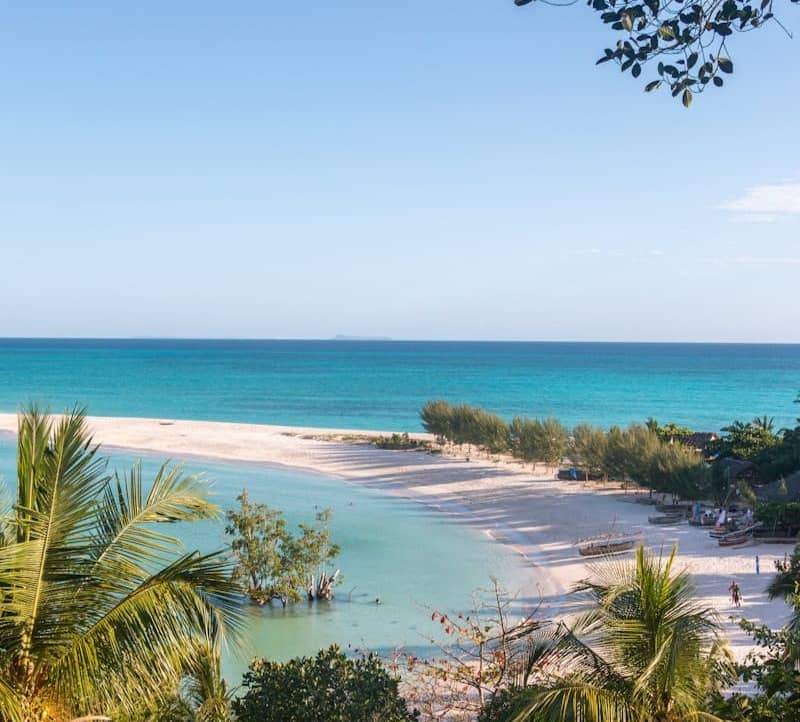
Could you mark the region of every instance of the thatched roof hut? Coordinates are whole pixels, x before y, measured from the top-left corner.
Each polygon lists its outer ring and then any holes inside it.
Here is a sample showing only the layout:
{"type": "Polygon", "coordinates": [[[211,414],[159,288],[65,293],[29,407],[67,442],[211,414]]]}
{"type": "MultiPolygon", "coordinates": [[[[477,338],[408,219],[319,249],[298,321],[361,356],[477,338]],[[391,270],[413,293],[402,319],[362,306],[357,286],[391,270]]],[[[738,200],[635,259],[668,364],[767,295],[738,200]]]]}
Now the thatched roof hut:
{"type": "Polygon", "coordinates": [[[717,434],[712,432],[694,432],[683,440],[683,443],[691,448],[695,449],[698,453],[707,454],[709,445],[719,438],[717,434]]]}
{"type": "Polygon", "coordinates": [[[726,477],[731,481],[745,480],[749,483],[757,482],[759,477],[758,467],[754,463],[747,461],[725,457],[716,462],[722,470],[726,477]]]}
{"type": "Polygon", "coordinates": [[[783,479],[780,479],[761,486],[757,488],[756,493],[758,497],[761,501],[795,502],[800,502],[800,470],[783,479]]]}

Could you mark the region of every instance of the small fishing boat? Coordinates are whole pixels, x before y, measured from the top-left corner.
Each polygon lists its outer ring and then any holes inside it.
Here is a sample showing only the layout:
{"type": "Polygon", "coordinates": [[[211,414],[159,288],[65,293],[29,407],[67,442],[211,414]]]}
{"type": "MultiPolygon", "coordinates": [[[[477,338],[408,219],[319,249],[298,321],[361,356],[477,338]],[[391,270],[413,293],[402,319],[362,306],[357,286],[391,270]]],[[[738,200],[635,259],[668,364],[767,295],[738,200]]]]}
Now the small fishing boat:
{"type": "Polygon", "coordinates": [[[642,534],[641,530],[612,532],[574,541],[580,555],[584,557],[606,556],[623,553],[630,550],[638,543],[642,534]]]}
{"type": "Polygon", "coordinates": [[[662,525],[671,524],[676,524],[682,522],[685,518],[683,514],[665,514],[667,515],[648,516],[648,522],[652,524],[662,525]]]}
{"type": "Polygon", "coordinates": [[[622,553],[628,551],[634,547],[636,540],[632,538],[627,539],[613,540],[599,540],[587,543],[578,547],[579,554],[585,557],[604,556],[622,553]]]}
{"type": "Polygon", "coordinates": [[[762,522],[757,522],[738,529],[734,529],[729,531],[718,538],[728,539],[748,535],[752,536],[756,531],[762,527],[762,522]]]}
{"type": "Polygon", "coordinates": [[[752,542],[752,534],[745,534],[747,535],[736,536],[728,538],[722,538],[718,540],[719,547],[735,547],[747,545],[752,542]]]}

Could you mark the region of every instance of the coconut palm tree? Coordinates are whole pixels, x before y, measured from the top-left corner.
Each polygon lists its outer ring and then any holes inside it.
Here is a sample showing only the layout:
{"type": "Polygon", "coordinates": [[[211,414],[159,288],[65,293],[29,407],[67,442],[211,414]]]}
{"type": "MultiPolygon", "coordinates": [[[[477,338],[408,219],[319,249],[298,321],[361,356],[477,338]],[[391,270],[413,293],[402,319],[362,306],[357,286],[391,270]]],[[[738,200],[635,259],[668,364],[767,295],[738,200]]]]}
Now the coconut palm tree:
{"type": "Polygon", "coordinates": [[[541,688],[516,720],[571,720],[575,722],[665,722],[716,718],[701,711],[710,691],[732,672],[731,658],[720,637],[714,611],[696,602],[690,576],[684,571],[675,571],[676,548],[665,560],[648,554],[643,547],[639,547],[633,563],[607,562],[596,569],[597,579],[582,583],[579,588],[590,595],[592,605],[563,636],[551,659],[556,668],[548,680],[540,680],[541,688]]]}
{"type": "Polygon", "coordinates": [[[227,632],[239,626],[238,598],[230,583],[231,566],[224,556],[185,551],[178,540],[158,529],[164,523],[213,518],[218,510],[206,500],[201,480],[164,464],[150,484],[145,484],[138,464],[125,474],[108,474],[108,464],[92,443],[83,410],[77,409],[57,419],[31,408],[18,417],[17,500],[0,527],[0,721],[50,722],[133,711],[175,687],[183,671],[190,667],[196,643],[203,642],[219,650],[227,632]]]}
{"type": "Polygon", "coordinates": [[[766,415],[762,415],[764,416],[754,418],[752,423],[756,427],[770,432],[774,432],[774,417],[770,417],[766,415]]]}

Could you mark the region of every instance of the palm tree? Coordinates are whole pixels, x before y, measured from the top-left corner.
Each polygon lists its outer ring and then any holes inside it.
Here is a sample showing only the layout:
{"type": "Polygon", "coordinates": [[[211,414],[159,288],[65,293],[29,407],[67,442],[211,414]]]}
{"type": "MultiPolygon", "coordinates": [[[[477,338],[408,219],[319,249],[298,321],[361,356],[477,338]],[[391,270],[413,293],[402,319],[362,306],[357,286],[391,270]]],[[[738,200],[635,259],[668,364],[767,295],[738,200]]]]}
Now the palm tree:
{"type": "Polygon", "coordinates": [[[140,704],[138,709],[130,716],[124,714],[116,716],[114,722],[229,722],[233,718],[232,705],[234,690],[229,690],[221,674],[220,657],[213,648],[203,643],[198,643],[193,650],[194,660],[185,671],[181,684],[153,705],[145,707],[140,704]]]}
{"type": "Polygon", "coordinates": [[[766,431],[773,432],[774,428],[774,417],[770,417],[766,415],[759,417],[755,417],[752,422],[755,427],[762,429],[766,431]]]}
{"type": "Polygon", "coordinates": [[[643,546],[638,549],[633,563],[610,562],[597,572],[597,580],[583,582],[578,588],[591,596],[592,606],[571,629],[566,629],[551,658],[556,669],[549,678],[539,681],[540,689],[516,720],[572,720],[576,722],[664,722],[716,718],[701,711],[710,691],[731,673],[731,658],[721,639],[714,612],[694,599],[694,589],[687,571],[674,571],[676,547],[665,560],[647,554],[643,546]]]}
{"type": "Polygon", "coordinates": [[[218,510],[206,500],[200,479],[164,465],[147,486],[139,464],[123,475],[107,473],[108,461],[99,455],[86,426],[85,411],[78,408],[57,419],[31,408],[19,415],[16,503],[0,525],[0,719],[4,722],[58,722],[76,717],[131,712],[175,688],[183,671],[191,666],[195,644],[203,641],[219,651],[227,632],[239,627],[238,598],[230,582],[231,567],[226,557],[184,551],[179,541],[156,528],[164,523],[214,518],[218,510]]]}

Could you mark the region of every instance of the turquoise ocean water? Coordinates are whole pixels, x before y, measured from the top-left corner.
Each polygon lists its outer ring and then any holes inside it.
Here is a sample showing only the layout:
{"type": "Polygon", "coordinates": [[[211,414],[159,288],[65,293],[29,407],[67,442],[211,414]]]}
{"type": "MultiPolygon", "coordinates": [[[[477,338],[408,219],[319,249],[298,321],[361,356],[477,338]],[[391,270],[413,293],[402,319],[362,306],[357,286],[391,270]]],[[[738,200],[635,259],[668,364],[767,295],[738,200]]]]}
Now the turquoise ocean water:
{"type": "Polygon", "coordinates": [[[0,340],[0,411],[14,411],[22,401],[39,400],[58,410],[79,401],[97,415],[142,416],[411,431],[419,429],[417,411],[424,401],[434,398],[478,404],[501,414],[554,415],[571,424],[586,420],[605,425],[645,420],[648,416],[713,431],[735,418],[746,420],[763,413],[775,417],[778,426],[792,422],[800,409],[792,403],[800,389],[800,345],[406,342],[334,341],[0,340]]]}

